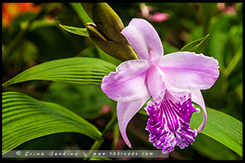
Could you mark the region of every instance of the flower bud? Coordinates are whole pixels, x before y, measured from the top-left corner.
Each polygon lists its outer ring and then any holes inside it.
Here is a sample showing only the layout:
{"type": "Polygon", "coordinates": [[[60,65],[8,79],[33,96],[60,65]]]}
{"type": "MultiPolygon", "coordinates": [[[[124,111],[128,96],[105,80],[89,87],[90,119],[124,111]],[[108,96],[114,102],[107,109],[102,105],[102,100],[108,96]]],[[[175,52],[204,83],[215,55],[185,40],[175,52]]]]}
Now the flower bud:
{"type": "Polygon", "coordinates": [[[83,8],[94,22],[98,28],[108,39],[118,43],[121,44],[128,44],[127,41],[124,36],[120,33],[124,27],[123,23],[120,18],[110,6],[106,3],[82,3],[83,8]]]}
{"type": "Polygon", "coordinates": [[[114,57],[120,60],[126,61],[127,60],[135,59],[139,58],[137,56],[130,45],[128,44],[120,44],[107,38],[97,27],[96,25],[91,23],[88,23],[85,25],[90,39],[105,52],[114,57]]]}

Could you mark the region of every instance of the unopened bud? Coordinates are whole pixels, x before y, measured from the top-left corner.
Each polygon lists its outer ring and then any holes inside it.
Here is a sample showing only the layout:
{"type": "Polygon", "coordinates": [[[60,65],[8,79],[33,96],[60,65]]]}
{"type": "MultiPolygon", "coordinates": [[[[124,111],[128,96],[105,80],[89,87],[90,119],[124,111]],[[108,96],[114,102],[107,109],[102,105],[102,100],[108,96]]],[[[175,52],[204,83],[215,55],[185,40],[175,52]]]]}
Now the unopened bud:
{"type": "Polygon", "coordinates": [[[107,38],[107,37],[102,34],[95,24],[89,23],[85,25],[90,39],[105,52],[110,55],[120,60],[126,61],[127,60],[135,59],[139,58],[137,56],[130,45],[128,44],[120,44],[107,38]]]}
{"type": "Polygon", "coordinates": [[[88,34],[89,32],[89,37],[97,40],[105,41],[109,41],[98,29],[96,25],[92,23],[88,23],[86,24],[85,25],[85,26],[87,30],[88,34]]]}
{"type": "Polygon", "coordinates": [[[118,43],[121,44],[128,44],[127,40],[125,38],[121,33],[121,32],[124,27],[123,23],[120,18],[112,8],[106,3],[82,3],[82,5],[84,9],[92,20],[93,20],[97,27],[108,39],[118,43]]]}

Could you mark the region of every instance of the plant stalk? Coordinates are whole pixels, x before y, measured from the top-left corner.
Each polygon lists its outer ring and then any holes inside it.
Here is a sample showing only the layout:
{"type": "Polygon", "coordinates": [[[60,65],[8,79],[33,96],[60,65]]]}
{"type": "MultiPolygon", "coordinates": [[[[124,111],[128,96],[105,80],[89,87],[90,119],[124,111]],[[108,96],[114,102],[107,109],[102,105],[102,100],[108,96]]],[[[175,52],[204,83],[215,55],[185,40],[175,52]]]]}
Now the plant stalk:
{"type": "Polygon", "coordinates": [[[115,114],[114,113],[112,118],[108,123],[102,133],[102,140],[100,141],[95,141],[87,155],[85,156],[83,160],[89,160],[91,156],[94,151],[98,150],[104,141],[104,140],[109,132],[110,131],[112,130],[114,126],[117,122],[117,115],[115,114]]]}

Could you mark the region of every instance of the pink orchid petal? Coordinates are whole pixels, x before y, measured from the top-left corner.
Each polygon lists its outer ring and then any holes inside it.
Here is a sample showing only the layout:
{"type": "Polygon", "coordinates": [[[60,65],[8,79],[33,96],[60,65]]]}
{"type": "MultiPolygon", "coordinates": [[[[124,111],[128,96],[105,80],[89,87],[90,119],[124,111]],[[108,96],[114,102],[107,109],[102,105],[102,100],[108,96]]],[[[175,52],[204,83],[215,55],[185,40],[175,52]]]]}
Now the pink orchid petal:
{"type": "Polygon", "coordinates": [[[192,97],[192,101],[197,104],[202,108],[203,114],[203,120],[201,124],[197,130],[198,134],[199,133],[204,129],[207,119],[207,116],[205,104],[202,94],[200,90],[191,90],[192,97]]]}
{"type": "Polygon", "coordinates": [[[218,65],[218,61],[212,57],[208,57],[203,55],[204,54],[198,54],[191,52],[178,52],[174,53],[171,53],[164,56],[158,59],[156,64],[157,64],[167,77],[171,85],[177,88],[184,89],[195,89],[193,90],[202,89],[207,89],[211,87],[215,82],[217,79],[219,75],[218,65]]]}
{"type": "Polygon", "coordinates": [[[145,80],[148,67],[150,66],[147,60],[131,60],[122,63],[116,68],[116,72],[113,72],[103,78],[101,86],[102,91],[109,97],[115,101],[126,102],[139,99],[146,96],[148,93],[145,80]]]}
{"type": "Polygon", "coordinates": [[[162,44],[157,32],[151,24],[145,20],[143,19],[135,18],[130,21],[130,22],[128,26],[123,29],[121,33],[125,36],[128,41],[139,57],[141,59],[153,60],[158,58],[162,56],[163,54],[163,49],[162,44]]]}
{"type": "Polygon", "coordinates": [[[148,71],[147,76],[147,83],[148,89],[150,93],[150,94],[153,98],[163,95],[163,91],[164,92],[166,88],[164,79],[164,75],[161,70],[157,67],[155,66],[151,66],[148,71]]]}
{"type": "Polygon", "coordinates": [[[126,133],[126,129],[129,122],[133,117],[140,109],[145,103],[148,99],[149,99],[150,95],[146,95],[146,96],[140,99],[134,101],[128,102],[118,102],[117,105],[117,113],[118,123],[121,135],[127,145],[131,148],[131,146],[130,141],[129,141],[126,133]]]}

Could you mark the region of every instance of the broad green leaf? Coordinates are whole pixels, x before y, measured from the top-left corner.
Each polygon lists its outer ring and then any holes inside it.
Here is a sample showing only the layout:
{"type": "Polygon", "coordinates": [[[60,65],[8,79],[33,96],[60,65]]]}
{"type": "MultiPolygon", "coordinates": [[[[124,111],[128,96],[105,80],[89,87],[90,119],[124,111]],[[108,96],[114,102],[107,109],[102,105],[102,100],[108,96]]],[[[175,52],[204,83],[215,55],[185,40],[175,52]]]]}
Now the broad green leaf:
{"type": "Polygon", "coordinates": [[[64,82],[82,84],[97,84],[97,85],[101,84],[102,78],[106,75],[115,70],[116,66],[108,62],[104,61],[100,59],[93,58],[79,57],[75,57],[73,58],[59,59],[51,61],[46,62],[35,66],[31,68],[24,71],[13,78],[5,82],[2,86],[5,87],[9,85],[27,81],[34,80],[44,80],[60,82],[64,82]]]}
{"type": "Polygon", "coordinates": [[[21,93],[15,92],[4,92],[2,95],[2,145],[2,154],[4,154],[25,142],[39,137],[56,133],[71,132],[79,133],[84,134],[96,140],[101,140],[101,134],[99,130],[93,125],[88,122],[81,117],[60,105],[53,103],[40,101],[21,93]]]}
{"type": "Polygon", "coordinates": [[[209,34],[207,34],[207,35],[197,40],[195,40],[189,43],[179,50],[180,51],[194,51],[206,40],[209,36],[209,34]]]}
{"type": "MultiPolygon", "coordinates": [[[[207,112],[207,122],[204,129],[201,133],[212,138],[217,141],[229,148],[241,156],[242,156],[243,140],[242,141],[243,131],[243,127],[242,123],[238,120],[224,113],[210,108],[206,108],[207,112]]],[[[200,113],[194,113],[191,119],[191,122],[190,127],[193,129],[197,129],[201,123],[202,121],[202,114],[200,113]]],[[[145,108],[143,107],[137,112],[144,115],[148,115],[146,111],[142,108],[145,108]]]]}
{"type": "MultiPolygon", "coordinates": [[[[204,129],[201,133],[210,137],[224,145],[232,150],[241,156],[242,156],[243,140],[242,138],[243,134],[243,127],[242,123],[238,120],[224,113],[214,109],[208,108],[206,108],[207,112],[207,122],[204,129]]],[[[198,113],[194,113],[191,119],[191,122],[190,127],[194,129],[194,128],[198,128],[202,121],[202,114],[198,113]]]]}
{"type": "Polygon", "coordinates": [[[206,135],[202,134],[197,134],[199,135],[194,138],[195,140],[195,141],[190,147],[194,149],[194,150],[202,155],[207,157],[212,160],[237,160],[242,158],[237,154],[222,144],[206,135]]]}
{"type": "Polygon", "coordinates": [[[88,37],[89,36],[87,31],[86,28],[82,28],[70,26],[64,25],[59,24],[60,27],[65,30],[71,33],[82,36],[88,37]]]}
{"type": "Polygon", "coordinates": [[[81,19],[84,24],[88,23],[89,22],[93,22],[84,10],[80,3],[70,3],[70,4],[75,11],[78,15],[80,19],[81,19]]]}

